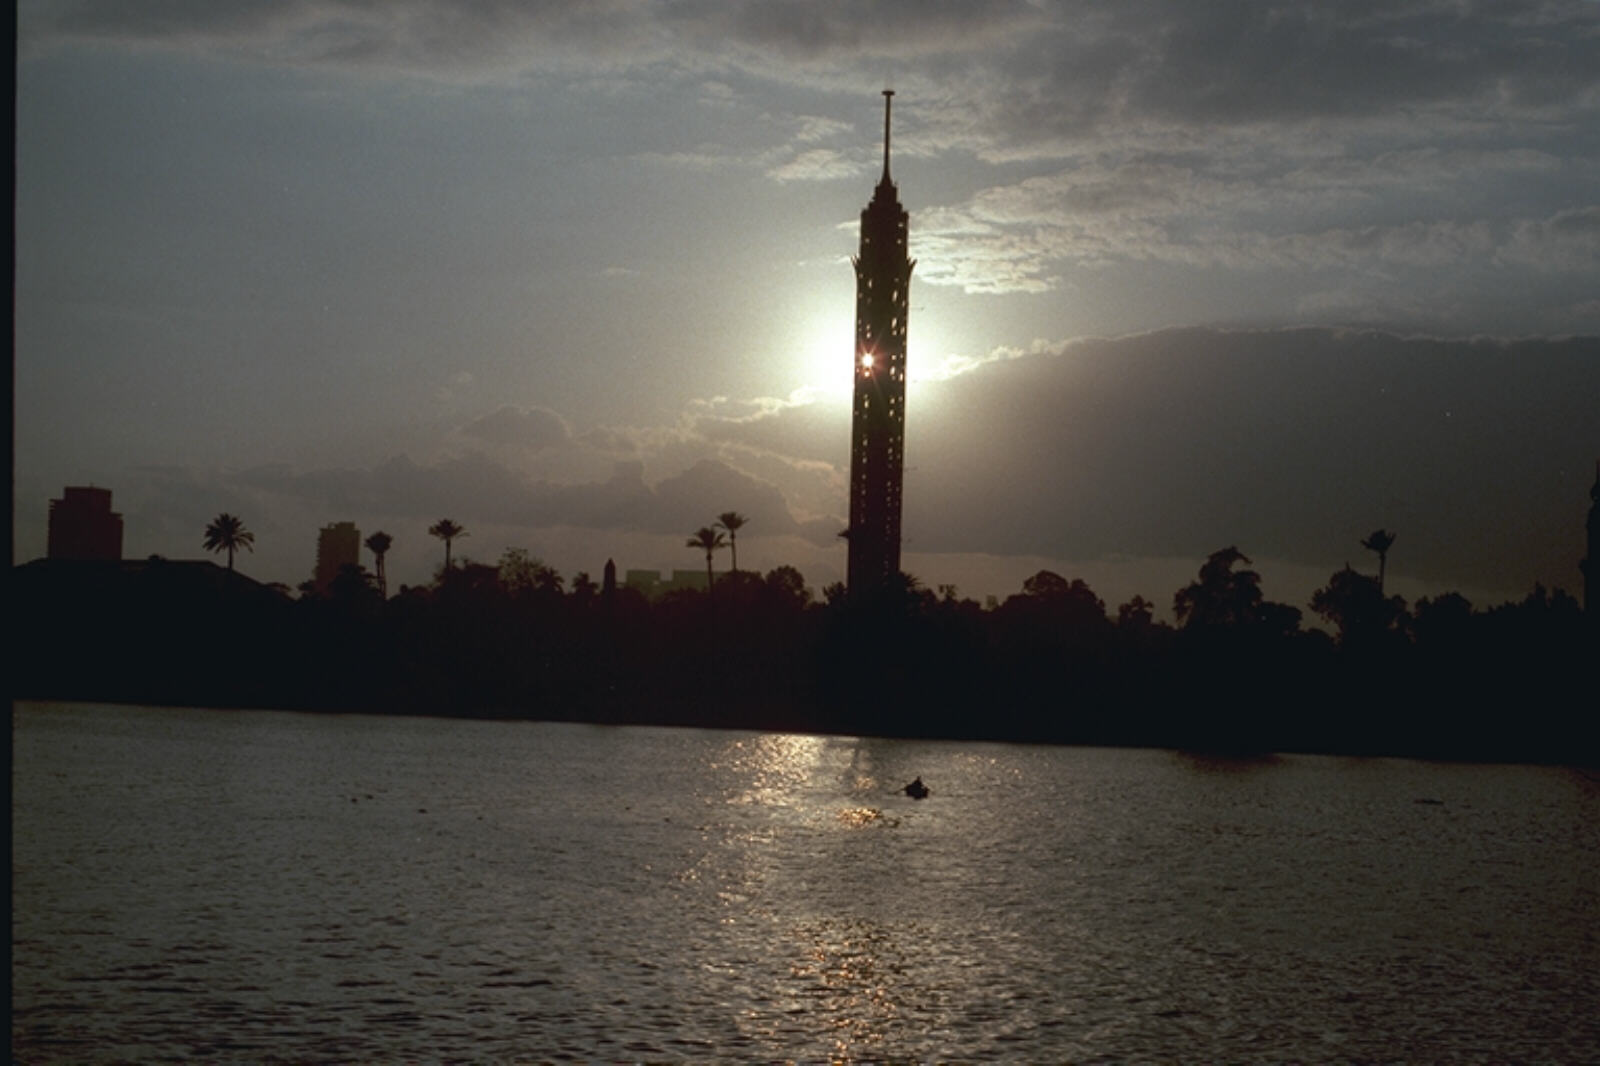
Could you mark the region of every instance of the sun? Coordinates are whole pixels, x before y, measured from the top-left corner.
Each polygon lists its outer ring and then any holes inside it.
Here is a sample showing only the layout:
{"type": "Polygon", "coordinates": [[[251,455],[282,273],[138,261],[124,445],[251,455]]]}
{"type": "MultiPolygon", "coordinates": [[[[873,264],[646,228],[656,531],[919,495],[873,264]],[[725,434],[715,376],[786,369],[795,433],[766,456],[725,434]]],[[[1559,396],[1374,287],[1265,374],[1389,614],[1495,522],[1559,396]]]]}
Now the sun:
{"type": "Polygon", "coordinates": [[[808,320],[798,353],[799,386],[827,396],[846,396],[852,391],[854,378],[854,322],[847,309],[842,312],[818,312],[808,320]]]}
{"type": "MultiPolygon", "coordinates": [[[[855,350],[855,325],[850,304],[840,308],[813,307],[808,315],[798,316],[791,324],[795,337],[792,353],[793,388],[802,389],[820,398],[848,397],[853,391],[857,368],[867,356],[858,356],[855,350]]],[[[925,381],[946,376],[944,369],[954,351],[937,317],[925,316],[920,322],[914,315],[909,329],[908,384],[915,390],[925,381]]]]}

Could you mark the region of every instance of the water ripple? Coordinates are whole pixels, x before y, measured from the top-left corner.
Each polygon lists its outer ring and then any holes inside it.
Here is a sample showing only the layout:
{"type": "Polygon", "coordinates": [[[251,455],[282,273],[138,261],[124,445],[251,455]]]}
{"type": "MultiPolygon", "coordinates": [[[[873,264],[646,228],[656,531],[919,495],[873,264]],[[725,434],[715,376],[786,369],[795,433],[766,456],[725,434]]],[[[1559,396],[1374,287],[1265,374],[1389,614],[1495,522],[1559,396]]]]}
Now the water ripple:
{"type": "Polygon", "coordinates": [[[1600,939],[1593,855],[1600,852],[1600,790],[1565,771],[1291,757],[1229,766],[1161,752],[1123,752],[547,725],[21,705],[15,713],[13,1058],[19,1062],[489,1060],[1169,1060],[1594,1060],[1600,1053],[1600,939]],[[920,804],[893,790],[920,775],[936,792],[920,804]]]}

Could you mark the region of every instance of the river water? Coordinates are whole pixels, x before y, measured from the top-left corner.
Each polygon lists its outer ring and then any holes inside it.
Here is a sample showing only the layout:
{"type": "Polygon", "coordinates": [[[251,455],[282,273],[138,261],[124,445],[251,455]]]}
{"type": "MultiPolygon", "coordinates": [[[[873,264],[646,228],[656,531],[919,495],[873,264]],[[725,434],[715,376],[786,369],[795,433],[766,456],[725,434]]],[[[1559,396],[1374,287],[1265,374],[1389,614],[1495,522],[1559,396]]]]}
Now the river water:
{"type": "Polygon", "coordinates": [[[1600,1054],[1600,783],[1582,770],[1294,756],[1227,762],[1165,751],[1038,747],[558,724],[24,704],[14,710],[13,1056],[18,1062],[524,1060],[1221,1060],[1594,1061],[1600,1054]],[[897,790],[918,775],[934,792],[919,803],[897,790]]]}

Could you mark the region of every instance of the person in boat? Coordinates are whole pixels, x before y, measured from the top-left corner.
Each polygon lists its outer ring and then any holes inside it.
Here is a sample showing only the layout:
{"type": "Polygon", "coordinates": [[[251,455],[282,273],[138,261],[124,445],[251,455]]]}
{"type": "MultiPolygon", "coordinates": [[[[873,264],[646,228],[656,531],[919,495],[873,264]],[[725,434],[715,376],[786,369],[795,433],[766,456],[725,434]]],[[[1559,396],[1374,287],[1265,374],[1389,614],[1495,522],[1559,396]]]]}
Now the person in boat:
{"type": "Polygon", "coordinates": [[[920,799],[924,798],[930,794],[930,790],[921,780],[920,776],[904,787],[904,793],[914,799],[920,799]]]}

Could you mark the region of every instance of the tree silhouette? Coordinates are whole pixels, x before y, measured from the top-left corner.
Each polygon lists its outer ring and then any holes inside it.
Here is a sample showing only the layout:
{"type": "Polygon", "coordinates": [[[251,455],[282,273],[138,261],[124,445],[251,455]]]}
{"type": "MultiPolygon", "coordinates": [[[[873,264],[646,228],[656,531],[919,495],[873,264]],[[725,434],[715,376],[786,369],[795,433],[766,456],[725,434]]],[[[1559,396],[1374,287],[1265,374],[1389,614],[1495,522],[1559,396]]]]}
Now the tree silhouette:
{"type": "Polygon", "coordinates": [[[1252,570],[1234,570],[1237,563],[1248,564],[1252,561],[1233,545],[1212,553],[1200,569],[1197,581],[1178,591],[1174,598],[1174,614],[1180,625],[1186,628],[1220,625],[1237,625],[1256,621],[1262,599],[1259,574],[1252,570]]]}
{"type": "Polygon", "coordinates": [[[523,599],[536,595],[561,595],[564,580],[558,572],[523,548],[508,548],[503,554],[498,566],[499,579],[506,592],[513,597],[523,599]]]}
{"type": "Polygon", "coordinates": [[[1422,598],[1415,604],[1413,630],[1418,648],[1431,651],[1436,647],[1464,647],[1474,619],[1473,607],[1469,599],[1456,592],[1447,592],[1434,598],[1422,598]]]}
{"type": "Polygon", "coordinates": [[[1131,632],[1145,632],[1154,626],[1154,604],[1140,595],[1135,595],[1132,599],[1119,606],[1116,623],[1118,629],[1131,632]]]}
{"type": "Polygon", "coordinates": [[[1033,602],[1038,609],[1032,615],[1052,626],[1075,630],[1102,628],[1108,624],[1104,603],[1081,578],[1069,580],[1051,570],[1040,570],[1023,582],[1022,597],[1033,602]]]}
{"type": "Polygon", "coordinates": [[[934,592],[926,588],[916,576],[902,571],[898,571],[887,576],[877,590],[876,607],[888,616],[904,618],[928,614],[938,602],[934,592]]]}
{"type": "Polygon", "coordinates": [[[727,545],[721,532],[711,527],[701,527],[694,536],[687,540],[686,546],[699,549],[705,552],[708,580],[708,592],[712,590],[714,579],[712,564],[714,551],[727,545]]]}
{"type": "Polygon", "coordinates": [[[765,578],[765,584],[774,599],[798,609],[802,609],[810,604],[811,594],[800,571],[791,566],[783,565],[768,572],[765,578]]]}
{"type": "Polygon", "coordinates": [[[253,552],[254,534],[245,529],[241,519],[224,511],[208,524],[205,531],[204,548],[214,552],[227,551],[227,567],[230,572],[234,570],[234,559],[236,550],[242,548],[253,552]]]}
{"type": "Polygon", "coordinates": [[[382,531],[377,531],[366,538],[364,544],[373,554],[375,558],[375,564],[374,571],[380,595],[387,600],[386,586],[385,555],[392,546],[393,540],[390,535],[382,531]]]}
{"type": "Polygon", "coordinates": [[[375,585],[376,575],[370,574],[359,564],[344,564],[339,569],[338,573],[328,584],[327,599],[347,613],[354,613],[366,608],[375,608],[378,591],[375,585]]]}
{"type": "Polygon", "coordinates": [[[1310,602],[1312,609],[1338,628],[1340,646],[1348,648],[1361,648],[1371,646],[1389,634],[1396,634],[1405,618],[1405,603],[1400,597],[1388,598],[1383,595],[1379,580],[1358,573],[1347,566],[1330,577],[1327,585],[1315,591],[1310,602]]]}
{"type": "Polygon", "coordinates": [[[1068,595],[1072,587],[1072,583],[1058,573],[1047,570],[1041,570],[1025,580],[1022,586],[1023,595],[1045,600],[1054,600],[1068,595]]]}
{"type": "Polygon", "coordinates": [[[1020,593],[1008,597],[996,611],[993,619],[996,645],[1019,671],[1055,671],[1062,655],[1070,655],[1081,661],[1098,658],[1110,636],[1110,623],[1105,612],[1105,604],[1082,579],[1068,579],[1053,571],[1041,570],[1025,580],[1020,593]]]}
{"type": "Polygon", "coordinates": [[[1377,578],[1378,592],[1382,593],[1384,585],[1387,552],[1396,539],[1396,534],[1381,528],[1372,533],[1361,541],[1363,547],[1375,552],[1379,558],[1379,570],[1377,578]]]}
{"type": "Polygon", "coordinates": [[[443,541],[445,546],[445,559],[444,568],[448,571],[451,565],[451,548],[454,539],[468,535],[466,529],[451,519],[445,518],[437,522],[428,529],[429,534],[443,541]]]}
{"type": "Polygon", "coordinates": [[[729,511],[719,515],[715,526],[727,531],[731,556],[731,571],[738,572],[737,559],[736,536],[737,531],[747,523],[747,518],[736,511],[729,511]]]}

